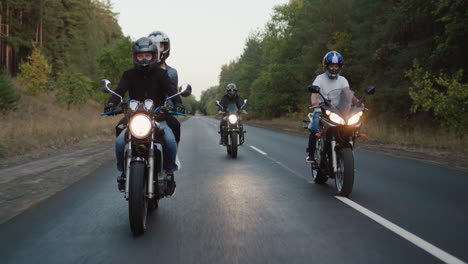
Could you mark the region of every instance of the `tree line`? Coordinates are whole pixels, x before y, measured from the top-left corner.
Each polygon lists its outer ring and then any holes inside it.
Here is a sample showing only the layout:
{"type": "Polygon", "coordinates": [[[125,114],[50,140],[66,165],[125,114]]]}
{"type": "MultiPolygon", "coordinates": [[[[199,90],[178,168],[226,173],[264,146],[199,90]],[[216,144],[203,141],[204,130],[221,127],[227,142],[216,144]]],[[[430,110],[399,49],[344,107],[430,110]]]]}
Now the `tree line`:
{"type": "Polygon", "coordinates": [[[29,94],[34,96],[44,92],[54,92],[57,102],[69,105],[85,103],[87,99],[98,95],[94,92],[97,80],[102,72],[100,64],[100,58],[104,49],[110,47],[123,38],[122,32],[117,20],[117,14],[111,11],[111,1],[87,0],[0,0],[0,66],[3,71],[0,84],[0,107],[11,110],[19,99],[19,94],[11,86],[10,76],[16,76],[29,94]]]}
{"type": "Polygon", "coordinates": [[[275,7],[272,17],[265,27],[249,36],[241,56],[221,67],[219,85],[210,88],[202,93],[200,103],[201,112],[212,115],[216,109],[213,102],[221,98],[228,83],[233,82],[238,85],[240,96],[249,99],[249,111],[254,117],[271,118],[306,112],[306,107],[310,102],[310,96],[306,88],[322,70],[322,58],[327,51],[337,50],[345,57],[342,75],[347,78],[353,90],[359,95],[366,86],[373,85],[377,87],[376,93],[366,102],[372,116],[381,118],[390,122],[400,120],[412,121],[416,119],[429,120],[436,125],[444,126],[456,131],[464,131],[468,126],[468,101],[467,66],[468,50],[464,47],[468,41],[468,2],[463,0],[408,0],[404,1],[364,0],[292,0],[287,4],[275,7]]]}

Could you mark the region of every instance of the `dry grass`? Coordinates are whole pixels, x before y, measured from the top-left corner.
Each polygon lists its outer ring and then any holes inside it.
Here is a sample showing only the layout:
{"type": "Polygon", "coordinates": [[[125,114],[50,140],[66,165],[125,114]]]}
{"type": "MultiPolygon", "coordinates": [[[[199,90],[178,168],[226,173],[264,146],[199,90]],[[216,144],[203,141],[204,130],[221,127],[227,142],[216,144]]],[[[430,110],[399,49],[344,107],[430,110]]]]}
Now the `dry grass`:
{"type": "Polygon", "coordinates": [[[37,97],[32,97],[25,94],[16,82],[15,85],[20,91],[22,95],[17,111],[0,115],[1,128],[0,133],[0,157],[6,157],[17,156],[29,152],[48,148],[59,149],[66,146],[80,142],[86,144],[92,141],[107,140],[111,140],[114,132],[114,127],[120,117],[103,117],[99,116],[102,110],[102,106],[95,102],[89,102],[86,106],[74,107],[68,110],[54,103],[54,95],[43,94],[37,97]]]}

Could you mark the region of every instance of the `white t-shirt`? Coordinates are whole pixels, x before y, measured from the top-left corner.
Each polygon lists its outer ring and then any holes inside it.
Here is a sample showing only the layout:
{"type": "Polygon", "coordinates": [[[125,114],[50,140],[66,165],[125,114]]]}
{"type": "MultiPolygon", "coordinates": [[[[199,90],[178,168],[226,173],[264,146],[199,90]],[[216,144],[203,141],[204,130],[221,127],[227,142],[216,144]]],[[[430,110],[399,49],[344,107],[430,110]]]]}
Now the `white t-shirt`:
{"type": "MultiPolygon", "coordinates": [[[[328,74],[324,73],[317,76],[314,81],[313,84],[319,86],[321,94],[325,96],[326,97],[329,92],[336,89],[342,89],[346,87],[349,87],[349,84],[346,78],[342,76],[338,75],[339,76],[335,79],[331,79],[326,75],[328,74]]],[[[318,100],[319,104],[323,102],[322,96],[318,96],[318,100]]],[[[320,108],[316,108],[315,112],[316,111],[320,111],[320,108]]]]}

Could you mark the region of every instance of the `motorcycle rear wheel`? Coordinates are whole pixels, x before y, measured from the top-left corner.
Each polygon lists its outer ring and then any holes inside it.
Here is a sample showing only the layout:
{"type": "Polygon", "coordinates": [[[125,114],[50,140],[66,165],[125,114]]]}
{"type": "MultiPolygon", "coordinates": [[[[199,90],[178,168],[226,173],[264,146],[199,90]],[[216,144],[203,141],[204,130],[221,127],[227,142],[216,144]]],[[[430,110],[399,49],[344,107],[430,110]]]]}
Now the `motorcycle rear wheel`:
{"type": "Polygon", "coordinates": [[[337,151],[337,171],[335,177],[335,182],[337,190],[338,195],[348,197],[352,191],[354,182],[354,161],[353,152],[351,148],[343,148],[338,150],[337,151]]]}
{"type": "Polygon", "coordinates": [[[129,206],[129,214],[130,226],[132,233],[136,236],[140,235],[146,231],[146,224],[148,208],[148,199],[146,195],[146,180],[145,173],[146,167],[143,162],[133,162],[130,169],[129,196],[128,202],[129,206]]]}

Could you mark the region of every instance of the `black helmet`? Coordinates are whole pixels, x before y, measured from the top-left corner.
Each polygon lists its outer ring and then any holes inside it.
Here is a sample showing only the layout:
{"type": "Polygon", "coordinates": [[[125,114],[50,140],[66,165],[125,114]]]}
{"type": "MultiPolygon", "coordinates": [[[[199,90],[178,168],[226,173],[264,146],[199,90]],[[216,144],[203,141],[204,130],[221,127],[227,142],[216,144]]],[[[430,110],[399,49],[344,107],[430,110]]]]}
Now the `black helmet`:
{"type": "Polygon", "coordinates": [[[133,61],[136,68],[143,70],[149,70],[155,63],[159,61],[159,53],[156,45],[150,39],[146,37],[142,37],[135,42],[132,48],[133,57],[133,61]],[[151,59],[149,59],[137,60],[137,54],[139,54],[140,53],[151,53],[152,55],[151,59]]]}
{"type": "Polygon", "coordinates": [[[331,51],[327,53],[326,53],[323,60],[323,67],[324,71],[330,79],[336,79],[342,70],[343,62],[343,58],[341,54],[336,51],[331,51]],[[331,64],[338,64],[340,69],[336,70],[329,70],[328,65],[331,64]]]}
{"type": "Polygon", "coordinates": [[[164,42],[165,46],[163,50],[159,50],[160,54],[160,60],[163,61],[164,61],[169,57],[170,53],[170,40],[168,36],[164,32],[160,31],[154,31],[148,36],[152,41],[156,43],[157,47],[160,47],[160,44],[164,42]]]}
{"type": "Polygon", "coordinates": [[[237,86],[233,83],[229,83],[226,88],[227,90],[227,94],[230,99],[234,98],[236,93],[237,93],[237,86]],[[229,93],[230,91],[234,91],[234,93],[229,93]]]}
{"type": "Polygon", "coordinates": [[[237,92],[237,86],[233,83],[229,83],[226,88],[228,92],[232,90],[233,91],[237,92]]]}

